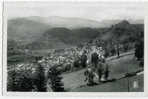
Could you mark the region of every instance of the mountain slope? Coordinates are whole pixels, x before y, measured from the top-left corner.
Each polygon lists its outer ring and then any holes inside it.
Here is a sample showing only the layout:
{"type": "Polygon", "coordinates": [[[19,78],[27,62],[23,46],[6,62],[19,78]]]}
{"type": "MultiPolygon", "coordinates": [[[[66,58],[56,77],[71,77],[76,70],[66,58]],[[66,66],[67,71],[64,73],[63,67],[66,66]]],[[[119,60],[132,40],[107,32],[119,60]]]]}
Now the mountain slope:
{"type": "Polygon", "coordinates": [[[70,45],[70,46],[74,46],[79,44],[82,43],[87,42],[92,39],[93,39],[100,34],[99,33],[96,29],[91,28],[87,28],[73,29],[71,30],[67,28],[62,27],[60,28],[53,28],[48,30],[37,40],[30,44],[29,43],[29,48],[33,49],[36,48],[46,49],[55,48],[64,48],[70,45]],[[34,47],[37,45],[38,45],[38,47],[34,47]]]}
{"type": "Polygon", "coordinates": [[[140,33],[144,32],[144,24],[133,24],[129,23],[129,21],[124,20],[114,25],[112,25],[105,34],[105,35],[102,36],[102,39],[107,41],[108,40],[117,41],[117,40],[122,42],[129,41],[129,40],[132,41],[136,39],[140,33]]]}
{"type": "Polygon", "coordinates": [[[79,18],[69,17],[62,17],[56,16],[44,17],[32,16],[34,17],[30,17],[26,18],[29,20],[36,21],[46,24],[50,24],[49,25],[54,28],[57,27],[63,27],[71,29],[80,28],[84,28],[88,27],[92,28],[96,28],[109,27],[109,25],[100,23],[100,22],[94,20],[86,19],[79,18]]]}
{"type": "Polygon", "coordinates": [[[92,40],[96,38],[102,38],[103,40],[118,39],[116,38],[123,39],[131,39],[128,37],[133,36],[134,38],[134,32],[136,33],[142,31],[143,31],[143,25],[139,24],[134,24],[134,25],[131,23],[138,23],[143,21],[139,20],[136,20],[131,22],[126,21],[114,20],[98,22],[93,20],[77,18],[54,17],[42,17],[32,16],[34,17],[29,17],[19,18],[8,20],[8,31],[7,29],[8,35],[8,40],[10,39],[21,42],[22,45],[26,45],[30,47],[31,48],[39,49],[48,48],[56,48],[57,45],[60,48],[65,47],[71,45],[75,45],[92,40]]]}
{"type": "Polygon", "coordinates": [[[50,28],[50,26],[49,25],[34,21],[28,20],[27,20],[24,18],[18,18],[16,19],[8,20],[8,26],[7,31],[8,35],[8,39],[12,39],[17,41],[21,41],[26,44],[27,43],[29,43],[33,41],[37,38],[42,35],[42,33],[46,31],[46,30],[50,28]]]}

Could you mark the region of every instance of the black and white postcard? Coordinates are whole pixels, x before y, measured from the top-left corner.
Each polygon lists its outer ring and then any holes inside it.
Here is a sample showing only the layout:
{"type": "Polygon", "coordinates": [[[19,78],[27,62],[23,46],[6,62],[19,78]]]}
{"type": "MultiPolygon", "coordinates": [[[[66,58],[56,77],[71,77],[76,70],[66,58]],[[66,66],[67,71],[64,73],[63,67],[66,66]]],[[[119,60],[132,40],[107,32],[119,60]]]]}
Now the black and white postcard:
{"type": "Polygon", "coordinates": [[[91,94],[96,95],[124,95],[128,94],[135,95],[143,95],[148,90],[146,78],[148,69],[146,66],[146,55],[145,48],[146,38],[147,11],[148,2],[70,2],[66,1],[60,2],[34,2],[36,1],[20,2],[4,2],[3,7],[3,93],[7,95],[15,94],[20,95],[30,95],[39,94],[52,95],[56,96],[56,94],[73,95],[87,95],[91,94]]]}

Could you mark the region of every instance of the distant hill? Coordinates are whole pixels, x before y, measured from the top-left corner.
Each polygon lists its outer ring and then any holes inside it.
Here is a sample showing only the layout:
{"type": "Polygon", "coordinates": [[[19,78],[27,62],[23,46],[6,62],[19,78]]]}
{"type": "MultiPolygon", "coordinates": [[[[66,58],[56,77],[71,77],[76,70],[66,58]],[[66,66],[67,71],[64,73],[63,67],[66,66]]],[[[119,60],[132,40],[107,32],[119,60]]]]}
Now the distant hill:
{"type": "Polygon", "coordinates": [[[144,24],[132,24],[128,21],[124,20],[114,25],[112,25],[105,34],[106,35],[102,35],[102,39],[104,40],[108,40],[108,41],[110,40],[115,41],[113,40],[118,40],[122,42],[130,40],[131,41],[137,39],[137,37],[141,38],[138,36],[141,32],[144,32],[144,24]]]}
{"type": "MultiPolygon", "coordinates": [[[[51,31],[56,30],[53,28],[66,28],[71,30],[72,28],[72,31],[76,29],[76,31],[79,31],[79,28],[81,31],[81,28],[97,28],[106,27],[105,25],[93,20],[77,18],[73,18],[57,17],[58,16],[52,17],[41,17],[34,16],[30,17],[18,18],[8,20],[8,26],[7,31],[8,35],[8,39],[10,39],[21,42],[25,44],[29,44],[38,39],[47,31],[50,31],[51,28],[51,31]]],[[[80,32],[83,34],[86,34],[84,33],[80,32]]],[[[55,38],[55,35],[54,36],[55,38]]]]}
{"type": "MultiPolygon", "coordinates": [[[[105,24],[109,24],[107,25],[109,26],[120,23],[120,22],[124,20],[115,19],[117,20],[102,20],[101,23],[105,24]]],[[[135,20],[131,19],[126,20],[131,24],[144,24],[144,20],[140,19],[135,20]]]]}
{"type": "Polygon", "coordinates": [[[42,36],[33,42],[27,45],[28,48],[31,49],[48,49],[55,48],[59,49],[60,48],[64,48],[68,47],[68,42],[70,42],[70,38],[69,38],[71,35],[71,30],[70,30],[66,28],[53,28],[48,30],[42,35],[42,36]]]}
{"type": "Polygon", "coordinates": [[[24,44],[29,43],[33,41],[37,38],[41,36],[43,32],[45,32],[48,28],[49,30],[50,26],[46,24],[45,24],[35,21],[28,20],[24,18],[18,18],[16,19],[8,20],[8,25],[7,29],[8,39],[12,39],[18,41],[22,41],[24,44]]]}
{"type": "Polygon", "coordinates": [[[90,27],[91,28],[98,28],[109,27],[109,25],[107,24],[103,24],[100,22],[94,20],[86,19],[71,17],[61,17],[57,16],[45,17],[31,16],[33,17],[28,17],[25,19],[38,22],[50,25],[52,28],[59,27],[64,27],[69,29],[82,28],[90,27]]]}
{"type": "Polygon", "coordinates": [[[71,30],[67,28],[62,27],[60,28],[53,28],[48,30],[37,40],[30,44],[29,43],[30,48],[37,48],[35,47],[33,46],[40,45],[42,46],[38,47],[38,48],[42,48],[40,49],[44,48],[48,49],[53,48],[59,48],[59,46],[61,46],[60,48],[64,48],[70,45],[70,46],[74,46],[79,44],[81,43],[88,42],[90,40],[96,38],[99,34],[100,36],[100,32],[96,29],[90,28],[85,28],[73,29],[71,30]]]}
{"type": "Polygon", "coordinates": [[[93,39],[98,38],[106,40],[120,38],[120,39],[124,39],[131,35],[135,36],[134,32],[138,33],[136,32],[143,30],[143,24],[141,20],[124,21],[118,20],[107,20],[109,21],[104,20],[101,22],[96,21],[87,19],[75,18],[55,17],[40,17],[35,16],[31,17],[17,18],[9,20],[8,21],[8,27],[7,31],[8,35],[8,39],[14,40],[18,42],[18,41],[25,45],[29,48],[34,49],[40,49],[59,48],[64,48],[70,46],[76,45],[93,39]],[[121,35],[118,35],[117,30],[121,28],[121,35]]]}

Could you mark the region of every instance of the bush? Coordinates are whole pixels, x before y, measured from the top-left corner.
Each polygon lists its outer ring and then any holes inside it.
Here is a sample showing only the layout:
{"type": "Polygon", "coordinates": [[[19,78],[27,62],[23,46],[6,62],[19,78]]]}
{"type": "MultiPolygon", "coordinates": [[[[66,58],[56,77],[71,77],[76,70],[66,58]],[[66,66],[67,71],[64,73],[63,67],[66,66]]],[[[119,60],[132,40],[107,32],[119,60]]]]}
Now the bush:
{"type": "Polygon", "coordinates": [[[27,77],[27,76],[26,72],[22,71],[18,71],[12,70],[14,71],[9,71],[8,76],[8,80],[7,84],[8,82],[7,90],[10,91],[31,91],[33,88],[33,80],[31,78],[27,77]]]}
{"type": "Polygon", "coordinates": [[[9,71],[8,74],[7,90],[10,91],[33,91],[33,90],[37,91],[44,92],[46,91],[45,80],[44,70],[42,66],[38,64],[35,64],[32,66],[37,65],[36,71],[33,74],[31,70],[32,69],[29,69],[25,68],[29,66],[23,66],[23,68],[17,67],[13,68],[9,68],[11,69],[7,71],[9,71]]]}
{"type": "Polygon", "coordinates": [[[60,69],[59,71],[56,67],[52,67],[49,71],[48,76],[49,74],[49,78],[51,82],[50,82],[52,90],[55,92],[60,92],[64,91],[64,86],[63,88],[64,85],[62,81],[61,82],[62,78],[60,75],[61,75],[60,69]]]}

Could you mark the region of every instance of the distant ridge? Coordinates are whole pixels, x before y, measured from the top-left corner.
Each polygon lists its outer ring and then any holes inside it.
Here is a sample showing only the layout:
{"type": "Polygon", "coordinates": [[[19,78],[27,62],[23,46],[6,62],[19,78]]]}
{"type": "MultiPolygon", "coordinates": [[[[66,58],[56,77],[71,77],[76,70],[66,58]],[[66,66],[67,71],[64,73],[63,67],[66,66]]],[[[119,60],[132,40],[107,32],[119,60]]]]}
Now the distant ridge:
{"type": "MultiPolygon", "coordinates": [[[[108,35],[105,31],[106,31],[114,25],[120,23],[122,23],[121,26],[124,23],[120,22],[124,20],[104,20],[100,22],[93,20],[77,18],[71,18],[52,16],[54,17],[47,17],[31,16],[33,17],[29,17],[17,18],[8,20],[8,26],[7,30],[8,36],[8,40],[13,40],[18,41],[25,45],[33,46],[40,43],[41,48],[43,47],[44,48],[54,47],[56,46],[52,44],[56,44],[62,47],[63,46],[67,47],[67,44],[71,45],[72,44],[76,44],[80,42],[84,42],[97,37],[98,35],[100,38],[103,32],[104,38],[110,38],[110,31],[108,35]],[[44,35],[48,34],[47,38],[45,39],[46,36],[44,35]],[[40,40],[42,40],[41,43],[40,42],[40,40]],[[105,36],[104,31],[106,34],[105,36]]],[[[128,20],[129,24],[126,23],[124,24],[131,27],[131,24],[144,24],[144,20],[128,20]]],[[[140,27],[137,25],[136,25],[136,26],[140,27]]],[[[36,48],[38,47],[33,47],[36,48]]]]}

